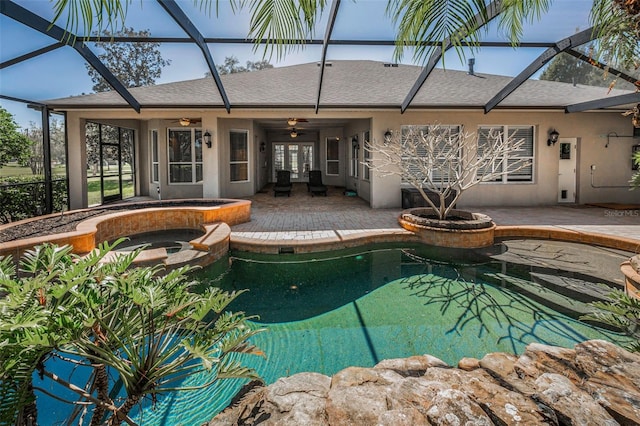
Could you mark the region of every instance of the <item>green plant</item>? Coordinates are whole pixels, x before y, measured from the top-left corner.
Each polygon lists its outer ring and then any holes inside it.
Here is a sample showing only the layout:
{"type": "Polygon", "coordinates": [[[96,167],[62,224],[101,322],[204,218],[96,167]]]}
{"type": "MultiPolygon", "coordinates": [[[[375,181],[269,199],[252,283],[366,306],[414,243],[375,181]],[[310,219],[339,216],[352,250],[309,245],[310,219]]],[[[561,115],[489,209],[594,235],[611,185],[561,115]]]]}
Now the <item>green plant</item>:
{"type": "Polygon", "coordinates": [[[633,352],[640,352],[640,300],[628,295],[623,291],[619,290],[615,290],[607,295],[608,301],[591,302],[590,305],[595,310],[590,314],[583,316],[582,319],[593,320],[612,326],[618,329],[627,336],[631,337],[632,341],[624,347],[633,352]]]}
{"type": "Polygon", "coordinates": [[[0,258],[0,360],[0,424],[35,424],[37,417],[36,391],[47,392],[38,383],[42,381],[53,381],[76,394],[78,399],[68,403],[91,405],[92,424],[135,424],[129,415],[132,409],[146,397],[153,401],[163,393],[191,389],[182,387],[181,382],[186,376],[205,371],[213,371],[212,379],[196,388],[208,386],[220,378],[258,378],[253,370],[243,367],[238,360],[230,360],[229,353],[264,354],[247,340],[262,330],[250,328],[244,314],[225,312],[226,307],[242,292],[229,293],[212,287],[199,294],[188,291],[195,283],[187,275],[193,268],[185,267],[164,274],[160,266],[136,268],[131,266],[139,251],[113,256],[107,261],[106,256],[115,245],[104,243],[97,250],[83,257],[71,254],[71,247],[39,246],[24,255],[17,270],[11,258],[0,258]],[[69,383],[50,370],[48,361],[53,360],[92,370],[90,383],[69,383]],[[124,397],[116,398],[118,384],[122,385],[124,397]]]}
{"type": "MultiPolygon", "coordinates": [[[[0,180],[0,223],[6,223],[37,216],[44,214],[45,202],[45,184],[43,176],[27,175],[23,176],[5,177],[0,180]]],[[[67,192],[67,184],[66,179],[56,179],[52,181],[52,190],[53,196],[52,201],[53,207],[53,211],[61,211],[66,208],[67,192]]]]}
{"type": "MultiPolygon", "coordinates": [[[[634,173],[630,182],[633,190],[634,189],[640,187],[640,171],[634,173]]],[[[634,153],[633,159],[634,163],[640,167],[640,151],[638,151],[634,153]]]]}
{"type": "Polygon", "coordinates": [[[32,143],[25,135],[20,132],[17,124],[14,120],[12,115],[5,109],[0,106],[0,168],[9,163],[14,161],[21,165],[27,165],[32,143]]]}

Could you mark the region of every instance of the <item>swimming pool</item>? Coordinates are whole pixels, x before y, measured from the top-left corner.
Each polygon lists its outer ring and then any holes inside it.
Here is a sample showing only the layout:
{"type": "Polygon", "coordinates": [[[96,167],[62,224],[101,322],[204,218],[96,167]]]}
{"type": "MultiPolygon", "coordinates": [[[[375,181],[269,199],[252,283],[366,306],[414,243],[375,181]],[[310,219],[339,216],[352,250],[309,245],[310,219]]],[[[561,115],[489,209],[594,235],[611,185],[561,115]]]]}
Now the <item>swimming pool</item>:
{"type": "MultiPolygon", "coordinates": [[[[588,339],[603,339],[619,343],[625,341],[620,335],[578,320],[589,298],[606,291],[590,283],[603,280],[581,272],[556,270],[543,263],[537,265],[501,260],[495,254],[505,250],[501,245],[485,250],[457,250],[405,244],[366,247],[323,255],[264,255],[237,253],[197,273],[204,285],[215,285],[229,290],[248,289],[230,308],[261,317],[254,325],[268,329],[253,340],[268,355],[266,361],[252,356],[244,361],[255,368],[267,383],[303,371],[314,371],[330,375],[348,366],[372,366],[381,360],[429,353],[454,366],[461,357],[481,357],[490,352],[521,353],[527,343],[536,342],[567,347],[588,339]]],[[[137,420],[144,425],[196,425],[207,421],[227,405],[243,383],[230,380],[205,390],[179,393],[161,398],[153,410],[145,409],[137,420]]],[[[203,377],[193,376],[188,380],[197,384],[203,377]]]]}

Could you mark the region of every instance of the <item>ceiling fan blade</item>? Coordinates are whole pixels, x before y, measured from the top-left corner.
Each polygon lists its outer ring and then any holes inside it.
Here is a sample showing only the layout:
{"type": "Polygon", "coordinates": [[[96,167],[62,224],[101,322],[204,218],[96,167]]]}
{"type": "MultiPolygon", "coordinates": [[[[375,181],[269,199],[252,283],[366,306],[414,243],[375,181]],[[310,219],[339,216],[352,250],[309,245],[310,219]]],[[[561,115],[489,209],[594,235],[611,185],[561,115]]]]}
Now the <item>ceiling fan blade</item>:
{"type": "Polygon", "coordinates": [[[303,118],[297,118],[293,117],[287,119],[287,124],[291,127],[295,127],[297,123],[304,122],[308,122],[308,120],[303,118]]]}

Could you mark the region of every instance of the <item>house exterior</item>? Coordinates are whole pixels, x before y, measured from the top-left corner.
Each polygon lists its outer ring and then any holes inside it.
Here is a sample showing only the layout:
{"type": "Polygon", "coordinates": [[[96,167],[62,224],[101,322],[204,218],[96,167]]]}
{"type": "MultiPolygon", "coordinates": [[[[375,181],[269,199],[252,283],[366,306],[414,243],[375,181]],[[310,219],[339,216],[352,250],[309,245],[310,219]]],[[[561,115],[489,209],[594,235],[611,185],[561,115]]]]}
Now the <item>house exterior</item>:
{"type": "MultiPolygon", "coordinates": [[[[232,108],[227,110],[213,78],[208,78],[130,89],[142,107],[137,113],[116,91],[44,101],[51,110],[66,112],[69,161],[69,176],[70,208],[87,207],[87,184],[92,172],[87,166],[87,136],[118,134],[133,145],[132,169],[119,169],[116,175],[131,174],[136,194],[165,199],[190,198],[241,198],[251,196],[273,181],[278,169],[292,170],[292,181],[305,182],[311,169],[321,170],[324,184],[352,189],[374,208],[400,208],[402,183],[398,177],[382,177],[366,169],[363,142],[381,143],[387,131],[396,132],[408,125],[433,125],[456,126],[464,132],[475,132],[495,127],[527,139],[525,155],[532,159],[532,167],[496,182],[479,184],[462,195],[458,206],[535,206],[562,203],[632,203],[640,201],[640,191],[630,191],[628,183],[633,173],[631,155],[640,145],[640,133],[622,113],[629,105],[566,114],[565,107],[630,92],[547,81],[528,80],[486,113],[484,107],[491,98],[511,81],[511,77],[434,69],[403,114],[400,107],[420,75],[422,67],[359,60],[326,62],[323,74],[319,72],[321,64],[313,63],[220,76],[232,108]],[[560,134],[556,144],[548,142],[552,129],[560,134]]],[[[118,137],[102,141],[101,153],[112,152],[112,158],[123,158],[118,137]]]]}

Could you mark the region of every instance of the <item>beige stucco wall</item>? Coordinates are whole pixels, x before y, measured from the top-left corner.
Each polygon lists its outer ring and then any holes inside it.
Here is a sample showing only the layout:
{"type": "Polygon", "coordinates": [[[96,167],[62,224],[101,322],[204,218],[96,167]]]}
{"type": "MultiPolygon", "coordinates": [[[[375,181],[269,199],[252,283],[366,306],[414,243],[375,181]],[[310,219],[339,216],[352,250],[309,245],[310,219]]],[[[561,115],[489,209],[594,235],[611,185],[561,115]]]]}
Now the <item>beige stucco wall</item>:
{"type": "MultiPolygon", "coordinates": [[[[606,149],[606,135],[616,131],[620,135],[631,135],[633,131],[630,121],[619,113],[590,112],[569,114],[561,112],[529,111],[492,111],[488,114],[478,111],[427,111],[401,114],[377,113],[372,114],[372,132],[374,140],[380,141],[387,128],[399,132],[401,125],[438,123],[446,125],[462,124],[466,132],[475,132],[479,125],[534,125],[534,182],[501,184],[491,183],[481,184],[464,193],[459,202],[459,206],[496,206],[551,205],[557,203],[559,145],[547,146],[548,133],[549,129],[556,129],[563,138],[578,138],[577,199],[578,203],[602,202],[616,202],[625,203],[640,201],[640,192],[629,192],[628,182],[632,175],[630,163],[631,146],[640,142],[631,138],[615,138],[606,149]],[[595,189],[590,186],[590,164],[596,164],[596,180],[598,185],[620,186],[620,188],[595,189]]],[[[372,207],[399,207],[401,203],[399,188],[400,180],[396,177],[381,178],[377,176],[372,179],[372,207]]]]}
{"type": "Polygon", "coordinates": [[[70,112],[66,118],[67,130],[69,187],[69,204],[71,209],[79,209],[87,206],[86,180],[87,178],[85,140],[85,120],[81,119],[78,113],[70,112]]]}
{"type": "Polygon", "coordinates": [[[253,124],[251,119],[232,119],[219,119],[217,123],[217,133],[219,156],[218,168],[219,172],[220,186],[221,196],[227,198],[239,198],[253,195],[255,192],[254,188],[255,172],[253,165],[256,160],[256,147],[254,141],[254,135],[252,130],[253,124]],[[247,131],[249,168],[248,173],[248,181],[236,182],[230,182],[230,139],[229,135],[231,130],[238,131],[247,131]]]}
{"type": "Polygon", "coordinates": [[[72,208],[86,207],[86,168],[80,165],[86,164],[83,133],[85,119],[115,123],[130,128],[132,123],[137,130],[138,190],[140,194],[154,196],[155,186],[149,184],[148,138],[150,129],[158,128],[160,148],[160,182],[162,198],[213,197],[241,198],[252,195],[272,179],[271,144],[279,137],[261,128],[256,119],[283,119],[292,116],[345,120],[345,126],[326,128],[305,136],[316,144],[315,166],[322,170],[325,184],[353,188],[375,208],[400,207],[400,178],[372,176],[370,181],[363,181],[361,171],[359,180],[349,179],[349,162],[351,138],[356,133],[361,140],[363,132],[370,129],[372,142],[380,142],[386,129],[399,131],[403,124],[439,124],[463,125],[466,132],[475,132],[479,125],[534,125],[535,139],[534,183],[512,184],[481,184],[464,193],[459,202],[460,206],[552,205],[557,203],[559,146],[547,146],[548,131],[554,127],[563,138],[575,138],[577,142],[576,199],[578,203],[604,202],[635,203],[640,202],[640,191],[628,191],[628,182],[632,175],[630,155],[632,146],[640,143],[640,139],[628,137],[633,131],[630,120],[617,112],[590,112],[566,114],[561,111],[518,111],[494,110],[485,115],[481,110],[456,111],[448,110],[409,111],[401,115],[397,109],[364,111],[321,109],[316,116],[309,110],[264,110],[232,109],[230,114],[223,110],[144,110],[139,114],[127,109],[72,111],[67,114],[69,149],[69,164],[78,164],[70,169],[70,199],[72,208]],[[202,119],[196,126],[212,133],[212,148],[203,148],[204,178],[201,184],[169,185],[167,181],[167,127],[176,127],[175,119],[182,116],[202,119]],[[249,182],[229,183],[229,132],[233,130],[248,130],[249,152],[249,182]],[[341,141],[341,162],[339,176],[326,176],[326,141],[327,137],[339,137],[341,141]],[[265,142],[265,152],[260,151],[260,142],[265,142]],[[619,137],[607,138],[614,131],[619,137]],[[592,182],[591,165],[595,165],[592,182]]]}

